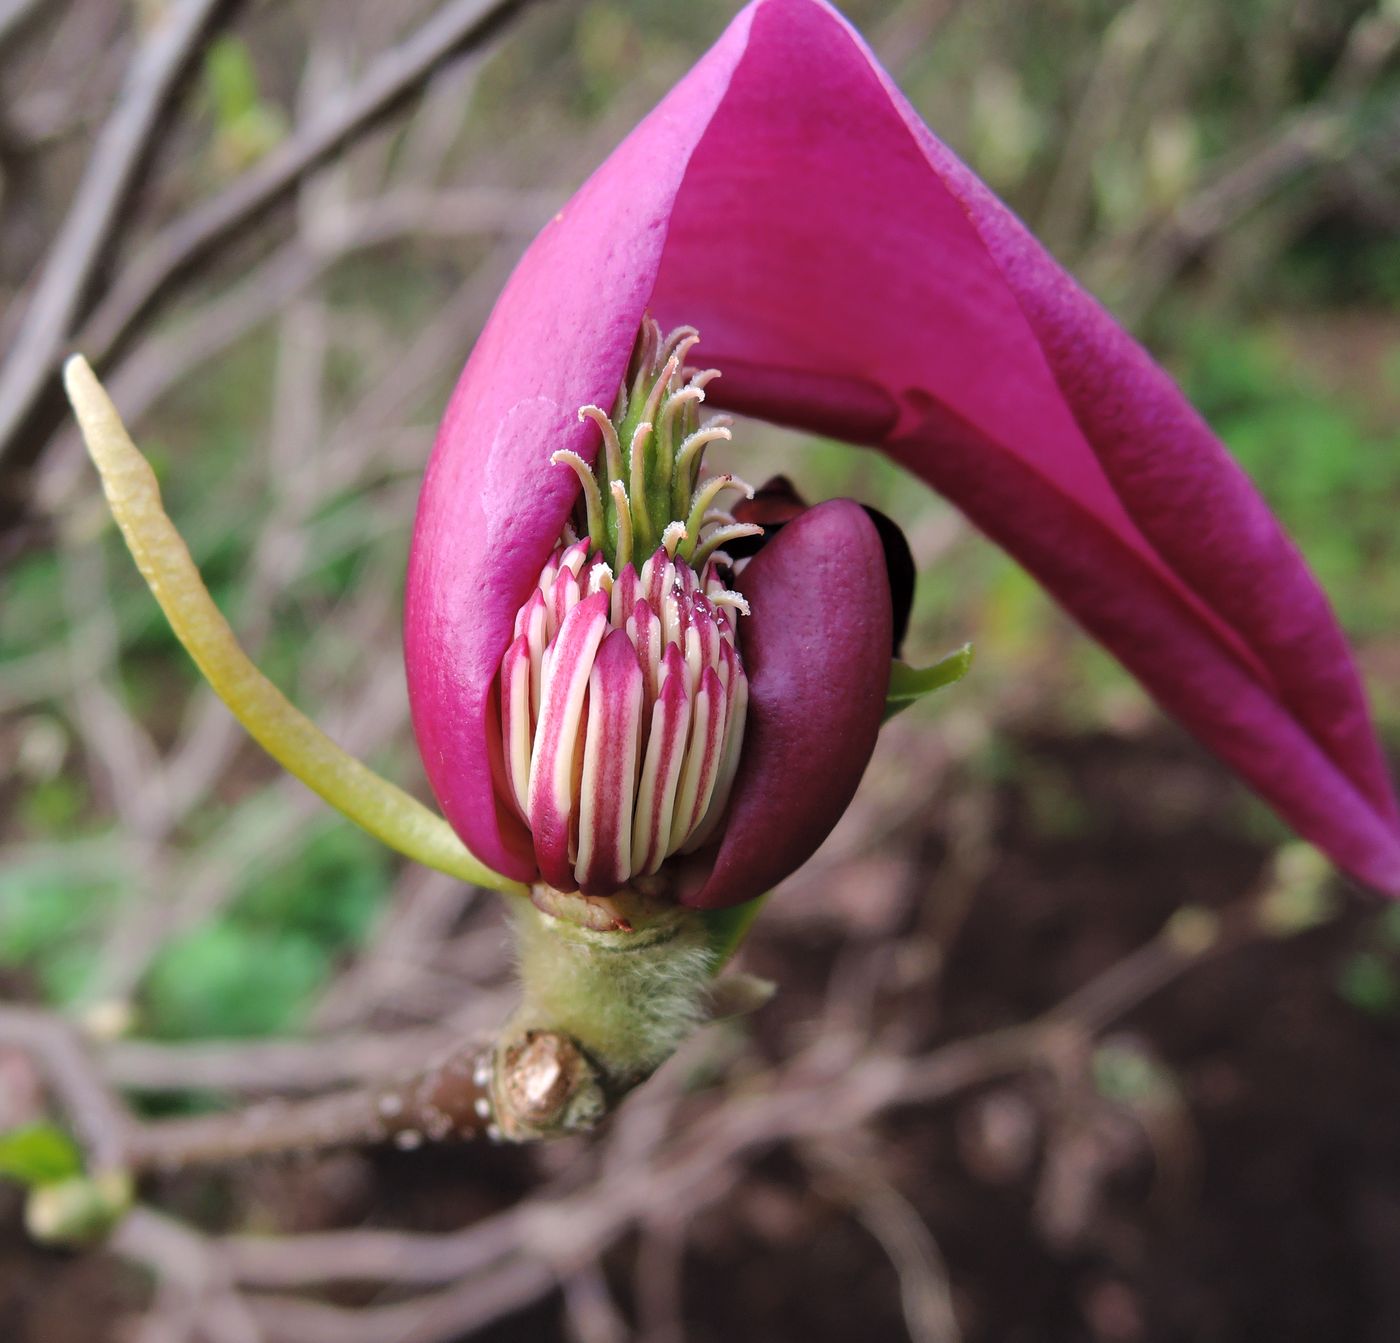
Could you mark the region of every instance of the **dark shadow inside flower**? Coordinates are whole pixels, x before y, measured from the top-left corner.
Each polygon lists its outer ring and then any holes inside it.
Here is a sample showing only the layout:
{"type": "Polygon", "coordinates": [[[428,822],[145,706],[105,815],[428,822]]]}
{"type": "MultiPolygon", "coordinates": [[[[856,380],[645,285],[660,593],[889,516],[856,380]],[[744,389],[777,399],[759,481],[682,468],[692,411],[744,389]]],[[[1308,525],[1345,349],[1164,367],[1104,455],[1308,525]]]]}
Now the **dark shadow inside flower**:
{"type": "MultiPolygon", "coordinates": [[[[736,539],[726,544],[727,553],[738,563],[749,559],[808,507],[789,477],[782,475],[770,478],[750,500],[740,500],[734,507],[734,515],[740,522],[752,522],[763,528],[761,533],[736,539]]],[[[902,528],[887,514],[867,503],[863,508],[877,531],[883,549],[892,605],[892,658],[900,657],[909,626],[917,574],[913,555],[902,528]]]]}

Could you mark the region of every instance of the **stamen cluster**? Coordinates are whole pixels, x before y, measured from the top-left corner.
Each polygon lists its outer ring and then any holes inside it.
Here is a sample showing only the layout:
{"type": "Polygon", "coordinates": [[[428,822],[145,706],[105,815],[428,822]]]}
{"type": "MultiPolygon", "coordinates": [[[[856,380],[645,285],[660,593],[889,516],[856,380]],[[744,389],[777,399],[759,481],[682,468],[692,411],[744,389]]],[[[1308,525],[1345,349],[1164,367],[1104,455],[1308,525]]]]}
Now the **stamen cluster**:
{"type": "Polygon", "coordinates": [[[603,896],[655,874],[668,855],[697,849],[709,838],[724,811],[737,767],[748,700],[747,682],[734,639],[734,616],[747,610],[742,598],[726,589],[712,561],[697,572],[676,554],[660,546],[639,571],[627,564],[616,577],[586,539],[557,547],[515,623],[515,637],[502,662],[499,680],[505,774],[511,800],[530,829],[542,878],[556,889],[603,896]]]}
{"type": "Polygon", "coordinates": [[[665,858],[697,849],[711,837],[727,805],[741,749],[749,693],[733,625],[747,602],[726,586],[724,542],[761,531],[716,506],[725,491],[754,492],[732,474],[700,479],[706,445],[730,437],[729,422],[718,418],[700,427],[697,410],[716,371],[688,369],[683,359],[699,338],[691,327],[664,336],[648,317],[611,415],[587,405],[579,415],[600,425],[602,439],[595,469],[574,451],[557,451],[550,460],[575,470],[582,485],[579,528],[567,527],[517,620],[497,678],[507,797],[529,828],[542,879],[557,890],[605,896],[629,885],[648,891],[665,858]]]}
{"type": "Polygon", "coordinates": [[[603,443],[593,469],[574,451],[555,452],[550,461],[570,466],[580,479],[584,509],[579,534],[587,534],[615,572],[662,544],[697,571],[727,542],[762,531],[754,525],[737,523],[732,515],[716,506],[722,493],[730,488],[752,497],[752,489],[736,477],[725,473],[701,480],[704,451],[712,443],[732,438],[730,419],[716,415],[701,427],[698,417],[706,385],[720,375],[716,369],[690,369],[683,361],[700,338],[693,327],[680,327],[663,337],[657,324],[647,316],[611,415],[595,405],[582,406],[578,417],[598,423],[603,443]]]}

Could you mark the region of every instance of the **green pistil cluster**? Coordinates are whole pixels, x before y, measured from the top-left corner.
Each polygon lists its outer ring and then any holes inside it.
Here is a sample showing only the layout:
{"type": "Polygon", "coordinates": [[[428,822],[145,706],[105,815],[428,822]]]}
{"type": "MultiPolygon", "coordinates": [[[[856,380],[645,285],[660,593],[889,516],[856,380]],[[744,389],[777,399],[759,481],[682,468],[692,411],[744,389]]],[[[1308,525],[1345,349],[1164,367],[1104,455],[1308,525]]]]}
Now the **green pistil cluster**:
{"type": "Polygon", "coordinates": [[[702,427],[698,417],[706,386],[719,371],[689,369],[684,360],[700,338],[693,327],[680,327],[665,337],[651,317],[644,318],[634,354],[610,415],[594,404],[581,408],[579,417],[597,422],[603,441],[592,469],[576,452],[557,451],[550,460],[574,468],[582,484],[584,516],[579,522],[614,573],[642,561],[660,547],[698,571],[724,542],[762,530],[750,524],[739,524],[716,504],[725,489],[752,494],[752,490],[730,474],[701,479],[704,450],[712,442],[732,438],[728,418],[715,417],[702,427]]]}

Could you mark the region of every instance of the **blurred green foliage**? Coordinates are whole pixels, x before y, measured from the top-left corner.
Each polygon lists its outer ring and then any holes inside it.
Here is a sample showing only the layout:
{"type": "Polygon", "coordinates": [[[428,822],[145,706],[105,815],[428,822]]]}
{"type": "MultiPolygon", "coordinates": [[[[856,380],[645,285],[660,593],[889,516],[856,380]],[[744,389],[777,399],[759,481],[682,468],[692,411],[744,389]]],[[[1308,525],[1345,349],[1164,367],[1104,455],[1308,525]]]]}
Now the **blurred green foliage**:
{"type": "MultiPolygon", "coordinates": [[[[1400,629],[1400,530],[1395,521],[1400,499],[1400,435],[1386,435],[1368,422],[1377,412],[1351,399],[1321,391],[1281,348],[1275,331],[1269,326],[1229,330],[1197,318],[1185,329],[1179,354],[1187,392],[1265,494],[1333,598],[1345,627],[1356,637],[1381,636],[1400,629]]],[[[1303,340],[1315,338],[1305,326],[1303,340]]]]}
{"type": "Polygon", "coordinates": [[[244,169],[278,143],[287,133],[286,119],[278,108],[261,97],[254,58],[246,43],[233,35],[222,35],[210,46],[204,61],[204,90],[214,118],[214,134],[210,149],[211,159],[219,176],[230,176],[244,169]]]}
{"type": "Polygon", "coordinates": [[[1400,1018],[1400,906],[1391,906],[1373,918],[1369,929],[1338,968],[1335,988],[1343,1001],[1366,1016],[1392,1022],[1400,1018]]]}
{"type": "Polygon", "coordinates": [[[143,1001],[143,1027],[162,1039],[260,1035],[294,1027],[340,958],[361,945],[373,926],[387,886],[390,857],[375,841],[347,824],[332,821],[316,829],[292,860],[270,871],[258,873],[220,919],[168,942],[151,970],[143,1001]]]}
{"type": "Polygon", "coordinates": [[[75,1144],[66,1134],[48,1124],[38,1123],[11,1130],[0,1135],[0,1178],[12,1179],[31,1186],[50,1184],[76,1176],[82,1169],[82,1156],[75,1144]]]}

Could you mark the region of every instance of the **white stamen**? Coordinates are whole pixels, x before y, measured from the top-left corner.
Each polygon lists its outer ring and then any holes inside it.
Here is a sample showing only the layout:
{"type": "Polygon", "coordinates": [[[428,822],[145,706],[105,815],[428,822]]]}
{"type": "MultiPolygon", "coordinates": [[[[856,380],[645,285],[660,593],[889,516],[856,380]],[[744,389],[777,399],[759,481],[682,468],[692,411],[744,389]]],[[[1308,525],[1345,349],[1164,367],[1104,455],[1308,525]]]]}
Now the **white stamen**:
{"type": "Polygon", "coordinates": [[[684,523],[679,521],[673,521],[663,531],[661,542],[668,556],[674,559],[678,547],[686,539],[687,531],[684,523]]]}

